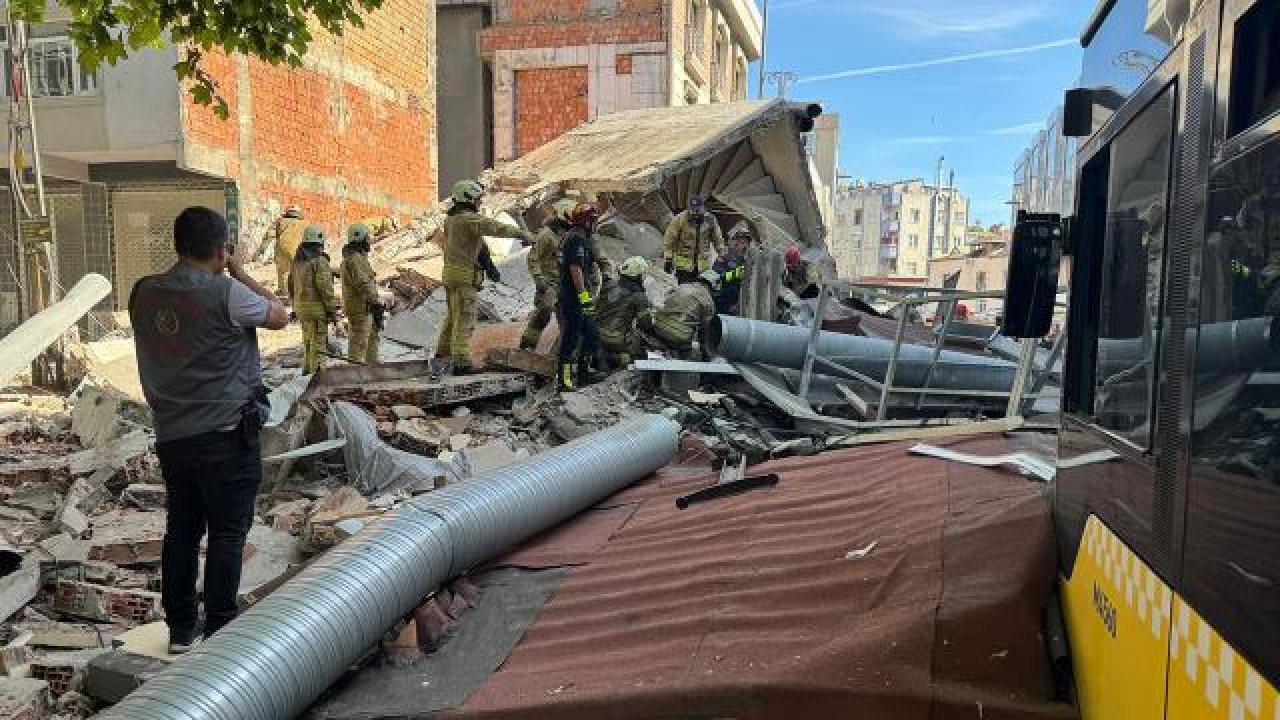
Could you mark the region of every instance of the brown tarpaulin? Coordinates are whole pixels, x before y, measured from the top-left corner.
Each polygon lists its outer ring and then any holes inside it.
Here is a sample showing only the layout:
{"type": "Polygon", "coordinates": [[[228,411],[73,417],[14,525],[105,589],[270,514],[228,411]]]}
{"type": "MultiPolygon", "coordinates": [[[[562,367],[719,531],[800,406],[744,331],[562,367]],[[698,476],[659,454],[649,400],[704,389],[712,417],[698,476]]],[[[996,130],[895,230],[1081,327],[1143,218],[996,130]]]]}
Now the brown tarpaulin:
{"type": "MultiPolygon", "coordinates": [[[[1052,685],[1041,632],[1043,610],[1056,574],[1046,488],[1011,474],[906,454],[907,445],[897,443],[771,463],[750,471],[780,473],[779,486],[677,510],[673,499],[708,484],[709,477],[673,467],[605,504],[640,503],[635,512],[589,560],[570,575],[500,669],[450,718],[888,718],[899,719],[1075,717],[1072,709],[1049,702],[1052,685]]],[[[999,452],[1005,441],[987,438],[952,443],[970,452],[999,452]]],[[[550,536],[562,546],[574,531],[571,523],[550,536]]],[[[522,550],[527,559],[541,540],[522,550]]]]}

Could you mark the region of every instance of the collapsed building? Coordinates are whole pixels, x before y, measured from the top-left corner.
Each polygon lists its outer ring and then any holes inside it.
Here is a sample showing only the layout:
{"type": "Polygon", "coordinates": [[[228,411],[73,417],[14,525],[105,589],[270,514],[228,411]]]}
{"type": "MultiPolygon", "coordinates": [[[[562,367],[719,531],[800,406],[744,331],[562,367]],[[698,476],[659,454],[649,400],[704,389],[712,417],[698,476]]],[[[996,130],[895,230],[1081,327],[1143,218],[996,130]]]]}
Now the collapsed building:
{"type": "MultiPolygon", "coordinates": [[[[264,481],[247,547],[241,618],[185,657],[168,656],[157,590],[164,493],[126,326],[100,341],[69,345],[78,389],[68,396],[23,386],[15,373],[111,290],[109,282],[92,278],[1,341],[0,416],[0,716],[51,717],[273,718],[698,716],[1065,717],[1042,616],[1053,584],[1052,541],[1044,481],[1053,471],[1043,432],[1021,432],[1034,409],[1016,392],[1035,372],[979,347],[956,348],[957,333],[873,311],[841,295],[796,305],[778,323],[777,247],[795,242],[820,255],[824,235],[801,138],[814,109],[776,102],[639,111],[604,117],[487,176],[489,212],[532,227],[549,201],[566,194],[590,196],[613,210],[602,231],[606,253],[657,256],[666,219],[699,191],[724,225],[752,222],[767,248],[751,275],[759,315],[721,318],[712,329],[708,363],[654,357],[574,393],[555,392],[546,335],[541,353],[513,350],[532,296],[523,249],[493,243],[505,279],[485,286],[473,352],[484,374],[448,378],[432,360],[439,294],[438,210],[375,246],[370,260],[394,303],[378,365],[332,363],[314,376],[300,375],[297,328],[263,334],[264,374],[273,407],[263,438],[264,481]],[[1013,463],[1019,471],[957,463],[957,452],[1013,463]]],[[[672,281],[655,269],[647,282],[658,297],[672,281]]],[[[269,284],[275,272],[265,264],[250,269],[269,284]]]]}

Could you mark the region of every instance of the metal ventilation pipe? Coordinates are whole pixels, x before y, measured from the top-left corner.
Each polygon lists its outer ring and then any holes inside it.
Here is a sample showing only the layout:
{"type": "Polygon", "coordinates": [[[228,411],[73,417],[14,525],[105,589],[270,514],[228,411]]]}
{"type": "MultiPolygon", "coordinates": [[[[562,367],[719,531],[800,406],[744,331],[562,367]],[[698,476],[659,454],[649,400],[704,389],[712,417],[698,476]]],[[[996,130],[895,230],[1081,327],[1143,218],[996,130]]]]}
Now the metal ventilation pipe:
{"type": "MultiPolygon", "coordinates": [[[[1280,318],[1265,316],[1243,320],[1213,323],[1187,328],[1187,342],[1195,341],[1198,332],[1198,350],[1195,363],[1197,373],[1218,372],[1247,372],[1274,371],[1280,368],[1280,318]]],[[[1140,337],[1127,338],[1098,338],[1098,373],[1104,378],[1136,366],[1149,359],[1148,344],[1140,337]]]]}
{"type": "MultiPolygon", "coordinates": [[[[1012,388],[1017,365],[1001,360],[950,351],[941,351],[934,372],[930,375],[928,370],[933,358],[933,348],[905,343],[900,347],[894,382],[895,386],[923,387],[927,379],[931,388],[1007,392],[1012,388]]],[[[784,368],[803,369],[810,331],[806,328],[721,315],[711,325],[710,349],[730,361],[757,362],[784,368]]],[[[889,340],[827,332],[820,332],[815,350],[822,357],[880,381],[884,379],[895,344],[889,340]]]]}
{"type": "Polygon", "coordinates": [[[665,465],[677,450],[679,426],[660,415],[640,416],[481,477],[432,492],[404,504],[332,550],[292,580],[105,713],[103,717],[149,720],[276,720],[297,716],[393,624],[445,581],[583,510],[665,465]]]}

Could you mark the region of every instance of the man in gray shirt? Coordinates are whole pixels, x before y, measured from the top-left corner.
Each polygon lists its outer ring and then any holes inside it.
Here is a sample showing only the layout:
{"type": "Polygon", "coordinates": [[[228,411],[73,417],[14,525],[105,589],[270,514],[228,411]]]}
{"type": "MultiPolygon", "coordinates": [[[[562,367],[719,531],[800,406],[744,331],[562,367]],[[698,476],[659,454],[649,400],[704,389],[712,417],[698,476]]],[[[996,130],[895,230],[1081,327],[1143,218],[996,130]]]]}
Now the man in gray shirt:
{"type": "Polygon", "coordinates": [[[167,519],[162,558],[162,602],[169,628],[171,653],[187,652],[200,638],[210,636],[235,617],[244,542],[253,520],[255,496],[262,476],[258,434],[266,411],[255,328],[282,329],[289,322],[284,307],[272,293],[246,274],[230,247],[226,222],[218,212],[202,207],[189,207],[174,220],[174,245],[179,261],[165,273],[144,277],[133,288],[129,304],[142,388],[155,419],[156,450],[167,490],[167,519]],[[205,624],[199,628],[196,588],[200,542],[207,529],[208,539],[204,578],[205,624]]]}

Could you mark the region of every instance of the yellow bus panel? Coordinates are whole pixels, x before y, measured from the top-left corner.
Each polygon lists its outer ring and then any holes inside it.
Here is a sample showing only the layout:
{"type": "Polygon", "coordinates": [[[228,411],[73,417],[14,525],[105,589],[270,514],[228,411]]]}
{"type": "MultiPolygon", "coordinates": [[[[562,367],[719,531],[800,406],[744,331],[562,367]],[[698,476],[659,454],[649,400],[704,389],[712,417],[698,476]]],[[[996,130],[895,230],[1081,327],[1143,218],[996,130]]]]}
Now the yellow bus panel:
{"type": "Polygon", "coordinates": [[[1082,720],[1163,720],[1165,712],[1166,671],[1172,600],[1172,591],[1094,515],[1088,519],[1070,580],[1064,580],[1061,595],[1070,643],[1082,720]]]}
{"type": "Polygon", "coordinates": [[[1168,720],[1280,720],[1280,703],[1276,689],[1269,683],[1228,644],[1183,599],[1174,596],[1173,635],[1170,645],[1168,720]]]}

